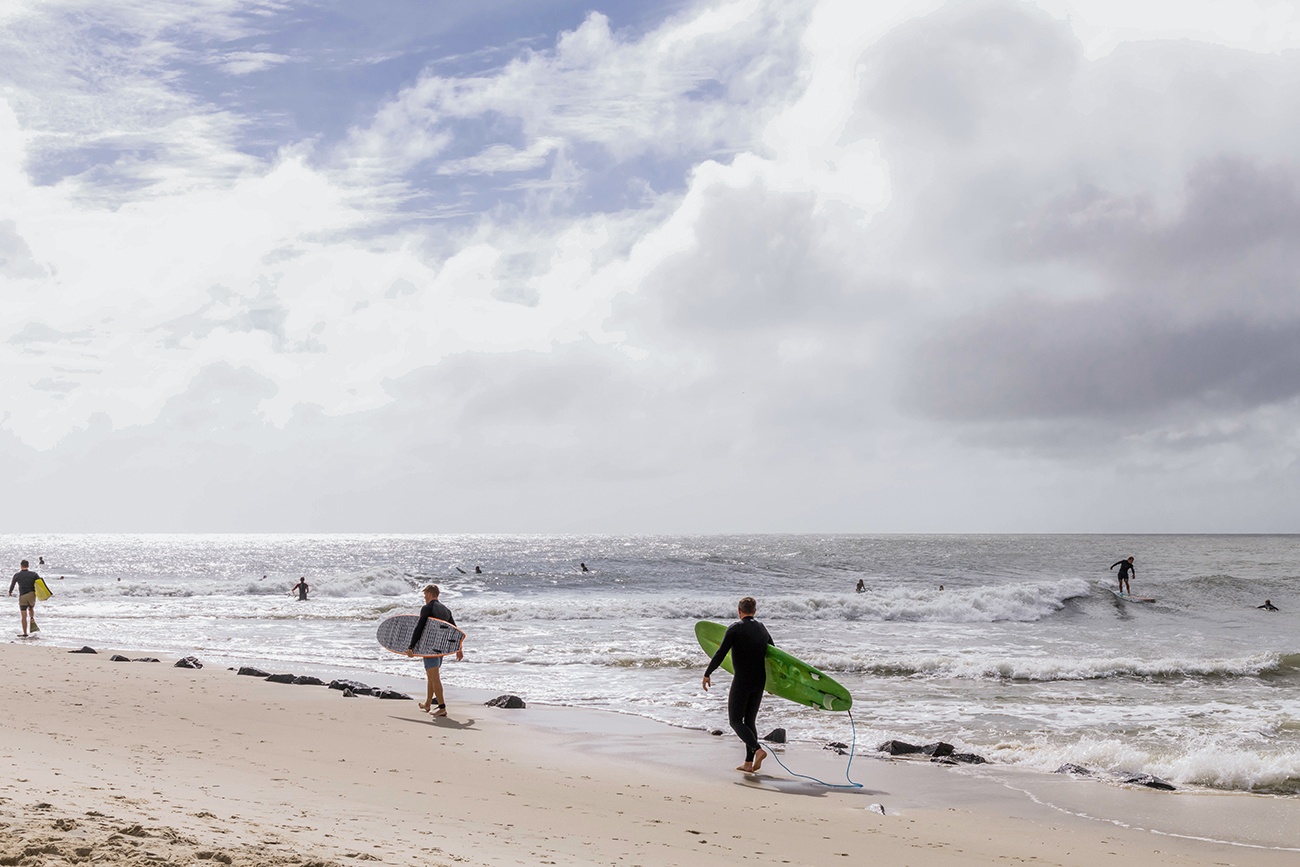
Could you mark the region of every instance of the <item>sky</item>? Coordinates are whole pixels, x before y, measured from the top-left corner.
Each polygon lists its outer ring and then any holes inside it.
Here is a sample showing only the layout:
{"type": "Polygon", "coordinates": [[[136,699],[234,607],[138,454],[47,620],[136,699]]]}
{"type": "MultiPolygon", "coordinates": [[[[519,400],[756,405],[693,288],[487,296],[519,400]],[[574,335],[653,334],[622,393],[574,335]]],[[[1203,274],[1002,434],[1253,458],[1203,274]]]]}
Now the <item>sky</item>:
{"type": "Polygon", "coordinates": [[[8,0],[0,6],[0,460],[2,532],[807,533],[1008,532],[1299,532],[1300,490],[1300,0],[953,0],[587,0],[351,3],[346,0],[8,0]]]}

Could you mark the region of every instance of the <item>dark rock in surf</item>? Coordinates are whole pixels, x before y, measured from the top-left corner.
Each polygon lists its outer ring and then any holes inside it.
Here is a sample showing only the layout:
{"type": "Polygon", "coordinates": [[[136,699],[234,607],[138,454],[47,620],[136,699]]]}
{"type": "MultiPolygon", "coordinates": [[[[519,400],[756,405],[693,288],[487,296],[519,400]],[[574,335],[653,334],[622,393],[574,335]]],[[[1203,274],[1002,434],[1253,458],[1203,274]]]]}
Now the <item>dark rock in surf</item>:
{"type": "Polygon", "coordinates": [[[88,654],[97,654],[96,650],[88,646],[84,646],[77,650],[68,651],[69,653],[88,654]]]}
{"type": "Polygon", "coordinates": [[[968,753],[954,753],[948,758],[955,763],[962,764],[983,764],[988,763],[988,760],[978,754],[968,753]]]}
{"type": "Polygon", "coordinates": [[[523,699],[515,695],[508,694],[504,694],[484,703],[488,706],[509,709],[519,709],[526,708],[526,704],[523,699]]]}
{"type": "Polygon", "coordinates": [[[121,655],[115,654],[110,657],[110,661],[119,662],[130,662],[130,659],[121,655]]]}
{"type": "Polygon", "coordinates": [[[297,676],[291,682],[296,685],[325,685],[324,681],[313,676],[297,676]]]}
{"type": "Polygon", "coordinates": [[[830,742],[822,748],[825,750],[833,750],[839,755],[845,755],[849,749],[848,745],[841,742],[830,742]]]}
{"type": "Polygon", "coordinates": [[[762,739],[767,742],[783,744],[787,742],[787,731],[783,728],[776,728],[762,739]]]}
{"type": "Polygon", "coordinates": [[[1075,776],[1094,777],[1093,772],[1088,768],[1071,763],[1065,763],[1053,772],[1054,773],[1075,776]]]}
{"type": "Polygon", "coordinates": [[[137,658],[132,660],[134,662],[157,663],[161,661],[156,658],[137,658]]]}
{"type": "Polygon", "coordinates": [[[296,675],[290,674],[274,674],[265,678],[266,681],[274,683],[291,684],[295,681],[296,675]]]}
{"type": "Polygon", "coordinates": [[[249,676],[262,678],[264,679],[270,676],[271,674],[255,667],[245,666],[238,669],[237,675],[242,676],[249,676]]]}
{"type": "Polygon", "coordinates": [[[328,688],[334,690],[349,690],[356,694],[368,694],[371,689],[368,685],[355,681],[343,679],[337,679],[332,681],[328,684],[328,688]]]}
{"type": "Polygon", "coordinates": [[[377,694],[380,699],[395,700],[412,700],[410,696],[392,689],[385,688],[377,694]]]}
{"type": "Polygon", "coordinates": [[[723,730],[719,729],[715,729],[708,732],[713,736],[719,736],[723,735],[723,730]]]}
{"type": "Polygon", "coordinates": [[[179,660],[174,667],[190,669],[200,669],[204,666],[196,657],[188,656],[179,660]]]}
{"type": "Polygon", "coordinates": [[[1122,779],[1123,783],[1142,786],[1154,789],[1168,791],[1176,791],[1175,786],[1157,777],[1147,774],[1128,776],[1122,779]]]}
{"type": "Polygon", "coordinates": [[[950,744],[942,741],[923,746],[920,751],[927,756],[936,757],[945,757],[952,756],[956,749],[950,744]]]}
{"type": "Polygon", "coordinates": [[[891,755],[907,755],[919,753],[923,750],[920,746],[896,740],[890,740],[880,745],[876,751],[887,753],[891,755]]]}

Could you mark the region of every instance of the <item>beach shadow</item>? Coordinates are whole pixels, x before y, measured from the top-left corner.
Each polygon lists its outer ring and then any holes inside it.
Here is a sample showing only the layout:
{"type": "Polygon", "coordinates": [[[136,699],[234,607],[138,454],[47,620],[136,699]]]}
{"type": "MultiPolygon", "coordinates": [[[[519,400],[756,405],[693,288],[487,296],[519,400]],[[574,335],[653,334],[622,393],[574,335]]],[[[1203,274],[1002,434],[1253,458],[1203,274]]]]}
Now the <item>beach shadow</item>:
{"type": "Polygon", "coordinates": [[[476,718],[469,718],[463,722],[448,717],[432,718],[434,717],[414,718],[390,715],[390,719],[424,726],[431,725],[439,728],[460,731],[465,731],[469,730],[478,731],[475,727],[476,723],[476,718]]]}
{"type": "Polygon", "coordinates": [[[797,780],[760,773],[747,775],[743,780],[736,781],[736,785],[748,788],[776,792],[781,794],[814,797],[824,797],[828,795],[875,796],[889,795],[887,791],[868,788],[833,788],[810,781],[797,780]]]}

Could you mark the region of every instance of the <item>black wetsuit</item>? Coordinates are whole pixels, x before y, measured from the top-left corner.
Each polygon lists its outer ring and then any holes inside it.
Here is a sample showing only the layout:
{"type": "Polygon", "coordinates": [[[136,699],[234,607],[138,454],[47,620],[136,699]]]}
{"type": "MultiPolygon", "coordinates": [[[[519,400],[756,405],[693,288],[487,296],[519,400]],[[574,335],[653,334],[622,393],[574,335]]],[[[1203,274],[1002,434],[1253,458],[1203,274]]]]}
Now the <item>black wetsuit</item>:
{"type": "Polygon", "coordinates": [[[299,601],[307,601],[308,596],[307,596],[309,588],[308,584],[304,581],[300,581],[295,587],[299,594],[299,601]]]}
{"type": "Polygon", "coordinates": [[[1135,567],[1126,559],[1118,561],[1109,568],[1113,570],[1117,566],[1119,566],[1118,580],[1122,591],[1124,583],[1128,581],[1131,573],[1135,573],[1135,567]]]}
{"type": "Polygon", "coordinates": [[[756,719],[766,682],[765,659],[767,646],[775,644],[766,628],[750,615],[731,625],[727,630],[719,648],[712,658],[705,672],[706,678],[721,665],[727,654],[731,651],[734,674],[729,694],[728,708],[730,726],[746,745],[746,763],[751,762],[760,746],[756,728],[756,719]]]}
{"type": "Polygon", "coordinates": [[[413,650],[421,637],[426,626],[428,619],[433,618],[445,621],[455,626],[455,622],[449,609],[436,599],[422,606],[420,613],[420,618],[412,635],[409,648],[413,650]]]}

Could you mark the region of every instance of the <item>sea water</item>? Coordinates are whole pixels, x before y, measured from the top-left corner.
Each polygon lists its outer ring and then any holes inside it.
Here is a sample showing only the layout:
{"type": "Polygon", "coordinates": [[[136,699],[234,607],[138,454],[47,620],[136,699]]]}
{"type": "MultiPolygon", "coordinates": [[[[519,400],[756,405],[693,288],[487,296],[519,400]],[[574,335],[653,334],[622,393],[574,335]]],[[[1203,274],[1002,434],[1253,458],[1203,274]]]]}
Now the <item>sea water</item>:
{"type": "MultiPolygon", "coordinates": [[[[708,695],[699,686],[706,660],[692,633],[697,619],[732,622],[739,597],[752,594],[776,644],[837,678],[853,693],[857,743],[869,749],[891,737],[924,744],[942,739],[992,760],[1050,771],[1069,761],[1106,774],[1151,773],[1183,786],[1300,795],[1300,536],[780,536],[0,535],[0,550],[14,565],[28,558],[56,595],[40,607],[43,642],[199,656],[207,665],[261,664],[296,673],[343,672],[360,679],[401,675],[420,688],[420,664],[382,650],[375,641],[375,623],[389,612],[418,610],[423,585],[436,582],[467,638],[465,662],[443,669],[452,696],[460,685],[520,694],[527,701],[607,709],[694,728],[725,728],[725,673],[708,695]],[[1157,598],[1153,605],[1118,600],[1112,562],[1135,556],[1134,594],[1157,598]],[[311,600],[299,603],[289,590],[303,576],[311,586],[311,600]],[[1282,610],[1258,610],[1267,597],[1282,610]]],[[[768,697],[760,715],[760,728],[785,727],[798,743],[849,742],[848,718],[768,697]]]]}

